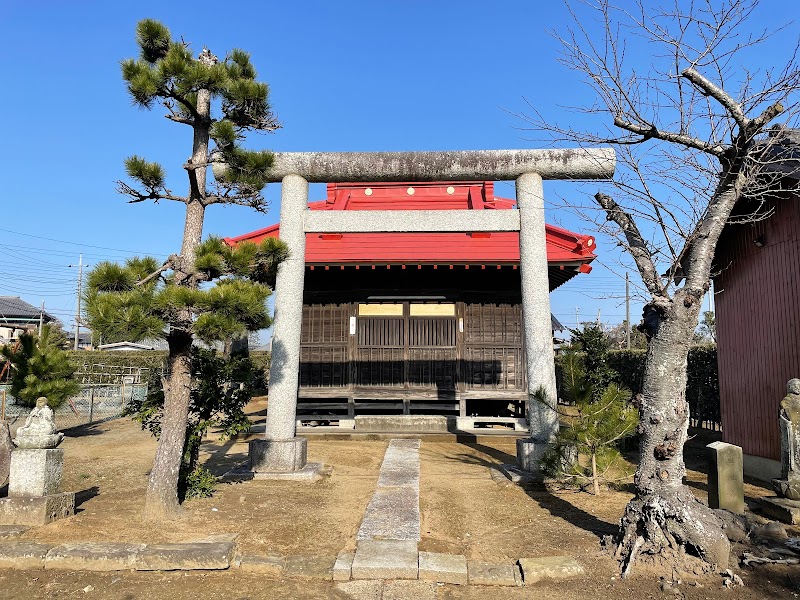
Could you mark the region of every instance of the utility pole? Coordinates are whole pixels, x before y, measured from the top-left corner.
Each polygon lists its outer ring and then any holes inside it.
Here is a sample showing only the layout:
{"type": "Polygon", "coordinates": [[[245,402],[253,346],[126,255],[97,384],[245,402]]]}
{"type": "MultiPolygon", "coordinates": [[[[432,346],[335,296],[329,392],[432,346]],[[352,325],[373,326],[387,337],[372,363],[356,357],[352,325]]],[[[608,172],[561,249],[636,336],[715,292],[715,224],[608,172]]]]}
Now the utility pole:
{"type": "Polygon", "coordinates": [[[575,324],[576,330],[580,328],[579,317],[579,308],[580,307],[576,306],[575,311],[576,319],[575,324]]]}
{"type": "Polygon", "coordinates": [[[630,273],[626,272],[625,279],[625,291],[626,313],[626,346],[627,350],[631,350],[631,343],[630,334],[631,330],[630,315],[630,299],[629,278],[629,274],[630,273]]]}
{"type": "Polygon", "coordinates": [[[38,334],[41,339],[43,327],[43,319],[45,303],[46,302],[42,301],[41,306],[39,323],[38,330],[38,334]]]}
{"type": "Polygon", "coordinates": [[[78,276],[77,297],[75,319],[74,327],[75,331],[74,344],[73,349],[78,351],[80,330],[81,310],[82,284],[83,265],[82,258],[82,254],[80,254],[78,266],[79,272],[78,276]]]}
{"type": "Polygon", "coordinates": [[[601,324],[601,309],[598,309],[596,321],[597,326],[599,327],[601,324]]]}

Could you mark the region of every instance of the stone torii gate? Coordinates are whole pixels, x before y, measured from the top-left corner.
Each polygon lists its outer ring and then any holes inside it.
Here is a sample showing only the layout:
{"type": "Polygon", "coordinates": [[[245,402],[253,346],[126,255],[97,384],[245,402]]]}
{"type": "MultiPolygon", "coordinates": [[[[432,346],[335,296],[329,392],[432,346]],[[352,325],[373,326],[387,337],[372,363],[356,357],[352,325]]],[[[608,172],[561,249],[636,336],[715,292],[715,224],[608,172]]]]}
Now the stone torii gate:
{"type": "Polygon", "coordinates": [[[258,478],[302,478],[314,476],[314,466],[307,464],[307,439],[296,436],[296,422],[305,264],[305,234],[310,233],[430,232],[519,231],[521,291],[529,395],[528,410],[530,437],[516,444],[519,467],[537,473],[539,458],[558,429],[557,414],[534,398],[534,393],[543,388],[549,402],[557,402],[546,249],[543,188],[543,179],[609,179],[615,170],[615,152],[610,148],[554,150],[501,150],[433,152],[276,153],[269,182],[282,182],[279,237],[288,245],[290,257],[280,265],[277,278],[268,410],[265,438],[251,441],[249,451],[250,468],[258,478]],[[308,183],[440,180],[516,180],[517,211],[429,210],[369,211],[308,211],[308,183]]]}

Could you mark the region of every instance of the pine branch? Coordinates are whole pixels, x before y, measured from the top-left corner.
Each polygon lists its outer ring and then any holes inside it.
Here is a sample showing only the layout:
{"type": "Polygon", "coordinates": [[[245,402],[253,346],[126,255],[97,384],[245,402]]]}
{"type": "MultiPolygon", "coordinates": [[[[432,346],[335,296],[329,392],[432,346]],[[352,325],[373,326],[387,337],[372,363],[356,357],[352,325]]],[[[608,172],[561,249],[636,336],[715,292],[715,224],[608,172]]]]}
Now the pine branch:
{"type": "Polygon", "coordinates": [[[188,198],[172,195],[168,191],[162,192],[152,189],[148,190],[147,193],[143,193],[124,182],[120,180],[117,183],[117,192],[128,196],[132,199],[127,203],[136,203],[151,200],[157,201],[162,199],[187,203],[188,198]]]}

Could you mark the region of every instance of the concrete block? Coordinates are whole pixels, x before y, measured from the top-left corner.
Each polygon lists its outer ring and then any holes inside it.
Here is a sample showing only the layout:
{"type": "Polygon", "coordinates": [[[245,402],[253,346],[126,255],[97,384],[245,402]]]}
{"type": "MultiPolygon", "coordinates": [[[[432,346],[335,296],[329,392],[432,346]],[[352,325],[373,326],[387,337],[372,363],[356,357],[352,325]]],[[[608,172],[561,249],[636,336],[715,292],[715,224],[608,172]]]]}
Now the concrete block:
{"type": "Polygon", "coordinates": [[[504,563],[491,563],[479,561],[468,561],[468,574],[469,584],[474,585],[497,586],[516,586],[515,571],[518,571],[518,567],[510,562],[504,563]]]}
{"type": "Polygon", "coordinates": [[[31,497],[51,495],[58,493],[63,469],[63,450],[59,448],[41,449],[17,449],[12,453],[10,467],[8,497],[31,497]]]}
{"type": "Polygon", "coordinates": [[[448,421],[446,416],[438,415],[362,415],[354,417],[356,431],[389,432],[448,432],[448,421]]]}
{"type": "Polygon", "coordinates": [[[296,437],[285,440],[270,440],[262,439],[249,441],[249,460],[250,470],[256,472],[291,472],[301,470],[307,464],[307,439],[302,437],[296,437]]]}
{"type": "Polygon", "coordinates": [[[552,446],[549,442],[537,441],[528,438],[516,439],[517,461],[517,465],[520,469],[529,473],[532,481],[540,482],[544,481],[544,475],[541,470],[540,465],[542,457],[552,446]]]}
{"type": "Polygon", "coordinates": [[[351,577],[351,571],[355,553],[342,551],[338,555],[333,567],[333,581],[349,581],[351,577]]]}
{"type": "Polygon", "coordinates": [[[330,558],[324,557],[286,556],[285,573],[287,577],[310,578],[328,580],[332,580],[334,560],[330,558]]]}
{"type": "Polygon", "coordinates": [[[407,540],[363,540],[358,543],[351,570],[353,579],[416,579],[418,575],[418,555],[416,542],[407,540]]]}
{"type": "Polygon", "coordinates": [[[0,544],[0,569],[10,569],[25,570],[44,569],[45,557],[52,546],[51,545],[26,542],[0,544]]]}
{"type": "Polygon", "coordinates": [[[743,468],[742,447],[718,441],[707,445],[708,475],[708,504],[710,508],[721,508],[741,515],[745,510],[743,480],[743,468]]]}
{"type": "Polygon", "coordinates": [[[235,547],[234,542],[212,542],[204,543],[196,542],[194,543],[159,544],[147,545],[135,557],[133,569],[145,571],[154,570],[223,570],[229,568],[232,560],[235,547]]]}
{"type": "Polygon", "coordinates": [[[101,571],[133,570],[135,566],[137,556],[145,548],[145,544],[91,542],[64,544],[53,547],[47,554],[45,558],[45,569],[72,570],[101,571]]]}
{"type": "Polygon", "coordinates": [[[278,578],[283,577],[285,566],[285,559],[280,556],[270,556],[244,555],[238,564],[242,571],[250,572],[278,578]]]}
{"type": "Polygon", "coordinates": [[[800,501],[790,500],[783,498],[771,497],[773,498],[761,498],[760,504],[765,514],[774,519],[792,525],[800,525],[800,501]]]}
{"type": "Polygon", "coordinates": [[[466,558],[462,555],[449,554],[426,552],[419,552],[419,580],[466,585],[468,582],[468,571],[466,558]]]}
{"type": "Polygon", "coordinates": [[[75,503],[75,493],[69,492],[65,493],[36,497],[14,497],[0,498],[0,523],[11,525],[43,525],[59,519],[74,515],[75,503]]]}
{"type": "Polygon", "coordinates": [[[522,576],[525,587],[546,579],[564,579],[574,577],[580,575],[584,572],[583,568],[574,558],[565,556],[548,556],[550,557],[528,558],[520,558],[518,563],[522,572],[522,576]]]}

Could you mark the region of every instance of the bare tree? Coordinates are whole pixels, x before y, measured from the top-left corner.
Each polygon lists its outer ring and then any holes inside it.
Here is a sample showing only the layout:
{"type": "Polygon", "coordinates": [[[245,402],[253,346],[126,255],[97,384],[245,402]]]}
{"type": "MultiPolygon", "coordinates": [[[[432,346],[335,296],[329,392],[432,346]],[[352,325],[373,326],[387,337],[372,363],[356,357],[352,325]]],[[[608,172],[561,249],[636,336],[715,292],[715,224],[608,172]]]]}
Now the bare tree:
{"type": "Polygon", "coordinates": [[[569,5],[575,24],[557,36],[563,46],[562,63],[582,76],[598,96],[592,105],[578,110],[590,116],[605,115],[604,124],[594,134],[552,124],[535,111],[522,116],[551,143],[611,144],[618,150],[618,172],[612,188],[594,195],[598,228],[612,236],[631,255],[649,295],[642,326],[649,342],[642,392],[637,398],[641,456],[635,479],[636,494],[627,507],[612,545],[625,576],[638,558],[679,569],[689,566],[726,566],[731,546],[715,513],[696,499],[682,481],[685,474],[683,447],[687,437],[689,411],[685,396],[688,351],[712,272],[715,247],[726,224],[768,217],[767,202],[780,184],[781,143],[786,134],[781,126],[768,127],[779,116],[790,126],[795,120],[800,79],[796,48],[779,48],[784,65],[750,69],[752,51],[770,42],[770,33],[749,31],[749,22],[759,0],[672,0],[655,7],[641,0],[621,7],[604,0],[569,5]]]}

